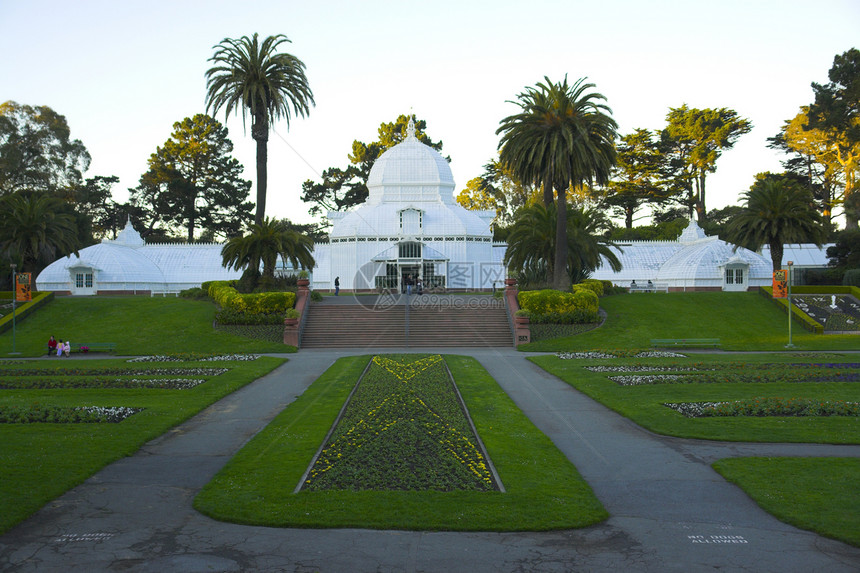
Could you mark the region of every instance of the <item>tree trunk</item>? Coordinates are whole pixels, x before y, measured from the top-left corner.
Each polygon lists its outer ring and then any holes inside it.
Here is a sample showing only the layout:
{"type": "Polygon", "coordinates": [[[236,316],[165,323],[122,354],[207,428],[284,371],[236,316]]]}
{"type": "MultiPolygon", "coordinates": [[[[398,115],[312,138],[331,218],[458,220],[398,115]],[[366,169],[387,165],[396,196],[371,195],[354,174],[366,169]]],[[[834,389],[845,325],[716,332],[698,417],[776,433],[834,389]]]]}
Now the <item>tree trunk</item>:
{"type": "Polygon", "coordinates": [[[695,207],[698,222],[700,225],[706,221],[707,216],[705,202],[705,173],[703,172],[696,175],[696,187],[697,189],[695,207]]]}
{"type": "Polygon", "coordinates": [[[625,209],[625,223],[626,229],[632,229],[633,225],[632,226],[633,221],[634,209],[632,206],[626,206],[625,209]]]}
{"type": "Polygon", "coordinates": [[[265,215],[267,188],[267,156],[268,124],[264,109],[255,114],[254,121],[252,128],[252,136],[255,140],[257,145],[256,154],[257,188],[257,194],[255,223],[259,225],[263,222],[265,215]]]}
{"type": "Polygon", "coordinates": [[[553,195],[553,187],[551,182],[549,176],[545,176],[543,186],[543,196],[544,206],[548,209],[553,203],[554,198],[553,195]]]}
{"type": "Polygon", "coordinates": [[[784,247],[782,241],[775,241],[770,243],[770,247],[773,269],[773,271],[781,270],[782,265],[783,251],[784,247]]]}
{"type": "Polygon", "coordinates": [[[566,190],[563,184],[558,188],[557,209],[556,234],[553,286],[556,290],[563,291],[567,291],[569,287],[569,282],[567,270],[567,235],[566,190]]]}

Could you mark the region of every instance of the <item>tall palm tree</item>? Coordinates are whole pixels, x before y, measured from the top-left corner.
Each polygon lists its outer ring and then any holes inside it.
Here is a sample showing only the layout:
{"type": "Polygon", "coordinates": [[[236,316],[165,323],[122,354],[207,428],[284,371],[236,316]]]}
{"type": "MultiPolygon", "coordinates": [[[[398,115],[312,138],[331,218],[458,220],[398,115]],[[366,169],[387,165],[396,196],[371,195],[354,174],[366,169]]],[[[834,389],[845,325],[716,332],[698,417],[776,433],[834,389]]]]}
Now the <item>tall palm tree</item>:
{"type": "Polygon", "coordinates": [[[215,52],[210,60],[216,64],[206,72],[207,82],[207,114],[211,107],[215,115],[224,106],[226,116],[241,109],[244,124],[247,110],[252,120],[252,136],[257,145],[256,159],[257,179],[257,207],[255,223],[262,224],[265,214],[267,183],[267,146],[270,124],[281,117],[285,120],[288,128],[292,113],[304,117],[309,113],[309,105],[316,105],[305,74],[305,66],[303,62],[291,54],[276,52],[280,45],[291,41],[284,35],[269,36],[260,43],[256,32],[251,38],[244,36],[238,39],[226,38],[214,47],[215,52]]]}
{"type": "Polygon", "coordinates": [[[3,223],[0,227],[0,253],[10,260],[20,265],[20,270],[36,274],[59,257],[74,252],[77,256],[80,245],[77,226],[74,217],[70,214],[61,212],[63,205],[62,200],[52,196],[28,192],[17,192],[0,199],[0,219],[3,223]]]}
{"type": "Polygon", "coordinates": [[[728,237],[734,243],[752,250],[756,250],[765,244],[769,245],[774,271],[782,268],[783,248],[785,243],[813,242],[820,248],[826,237],[821,216],[814,206],[814,200],[810,192],[792,181],[778,178],[766,178],[758,181],[746,192],[740,195],[745,202],[743,211],[733,218],[728,227],[728,237]]]}
{"type": "Polygon", "coordinates": [[[250,227],[250,231],[247,235],[235,237],[227,241],[222,249],[222,261],[225,268],[238,270],[243,269],[256,280],[261,264],[263,268],[262,277],[271,280],[274,276],[274,271],[278,257],[289,260],[295,268],[303,267],[310,270],[316,265],[312,255],[313,241],[308,237],[288,228],[285,222],[267,217],[261,224],[254,223],[250,227]]]}
{"type": "MultiPolygon", "coordinates": [[[[504,262],[509,269],[519,271],[532,280],[545,280],[553,276],[555,247],[557,211],[554,203],[548,208],[536,203],[520,208],[509,232],[504,262]]],[[[621,271],[621,264],[611,247],[615,244],[599,239],[601,231],[608,227],[609,222],[603,213],[594,210],[575,207],[566,210],[567,228],[567,260],[560,273],[573,282],[579,282],[587,277],[601,265],[602,256],[614,271],[621,271]]]]}
{"type": "Polygon", "coordinates": [[[570,86],[565,75],[563,82],[553,83],[545,76],[546,83],[540,83],[520,94],[517,102],[522,112],[503,119],[496,133],[503,134],[499,144],[501,162],[507,165],[521,181],[543,188],[545,207],[553,202],[553,189],[557,194],[556,247],[554,259],[553,285],[555,289],[566,290],[568,278],[564,270],[568,256],[566,235],[567,215],[566,190],[595,182],[602,185],[608,182],[616,159],[614,143],[618,124],[610,117],[611,109],[601,102],[606,99],[602,94],[587,91],[596,87],[582,78],[570,86]]]}

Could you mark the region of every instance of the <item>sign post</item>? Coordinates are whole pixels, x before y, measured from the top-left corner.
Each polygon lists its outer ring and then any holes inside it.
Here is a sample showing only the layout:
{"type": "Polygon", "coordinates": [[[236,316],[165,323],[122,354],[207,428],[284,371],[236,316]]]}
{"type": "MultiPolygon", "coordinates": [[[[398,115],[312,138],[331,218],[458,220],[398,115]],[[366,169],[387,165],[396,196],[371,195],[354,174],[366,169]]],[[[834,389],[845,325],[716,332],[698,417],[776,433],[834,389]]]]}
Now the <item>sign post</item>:
{"type": "Polygon", "coordinates": [[[16,269],[17,265],[13,263],[11,267],[13,278],[13,283],[12,312],[13,331],[12,342],[12,350],[11,354],[15,355],[18,354],[16,350],[16,304],[18,296],[17,277],[16,269]]]}
{"type": "Polygon", "coordinates": [[[788,261],[787,291],[788,313],[788,330],[789,340],[786,348],[790,349],[795,347],[792,342],[792,313],[791,290],[791,268],[793,264],[793,261],[788,261]]]}

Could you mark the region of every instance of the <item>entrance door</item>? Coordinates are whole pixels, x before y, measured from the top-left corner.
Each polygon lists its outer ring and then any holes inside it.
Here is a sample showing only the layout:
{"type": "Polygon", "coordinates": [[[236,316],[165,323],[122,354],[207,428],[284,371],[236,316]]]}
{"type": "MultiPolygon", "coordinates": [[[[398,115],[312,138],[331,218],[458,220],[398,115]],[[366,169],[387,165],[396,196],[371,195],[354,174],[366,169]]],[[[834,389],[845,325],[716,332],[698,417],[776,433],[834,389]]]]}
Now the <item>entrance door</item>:
{"type": "Polygon", "coordinates": [[[407,277],[411,277],[411,281],[413,286],[413,293],[416,293],[415,284],[419,276],[420,265],[400,265],[400,289],[401,293],[407,293],[407,277]]]}
{"type": "Polygon", "coordinates": [[[71,269],[72,295],[95,295],[94,275],[93,270],[89,268],[76,268],[71,269]]]}

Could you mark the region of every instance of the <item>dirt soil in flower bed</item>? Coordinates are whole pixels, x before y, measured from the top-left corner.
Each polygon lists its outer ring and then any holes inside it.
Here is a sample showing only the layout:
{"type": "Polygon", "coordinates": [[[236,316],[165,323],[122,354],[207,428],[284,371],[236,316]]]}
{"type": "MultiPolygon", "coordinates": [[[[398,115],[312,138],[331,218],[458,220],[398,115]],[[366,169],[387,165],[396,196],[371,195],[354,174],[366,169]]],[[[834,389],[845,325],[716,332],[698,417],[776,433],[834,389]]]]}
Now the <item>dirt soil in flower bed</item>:
{"type": "Polygon", "coordinates": [[[445,491],[465,490],[482,491],[498,490],[483,450],[469,420],[464,406],[441,356],[433,355],[418,358],[398,356],[375,356],[357,386],[324,446],[312,464],[302,488],[309,490],[339,489],[344,490],[445,491]]]}

